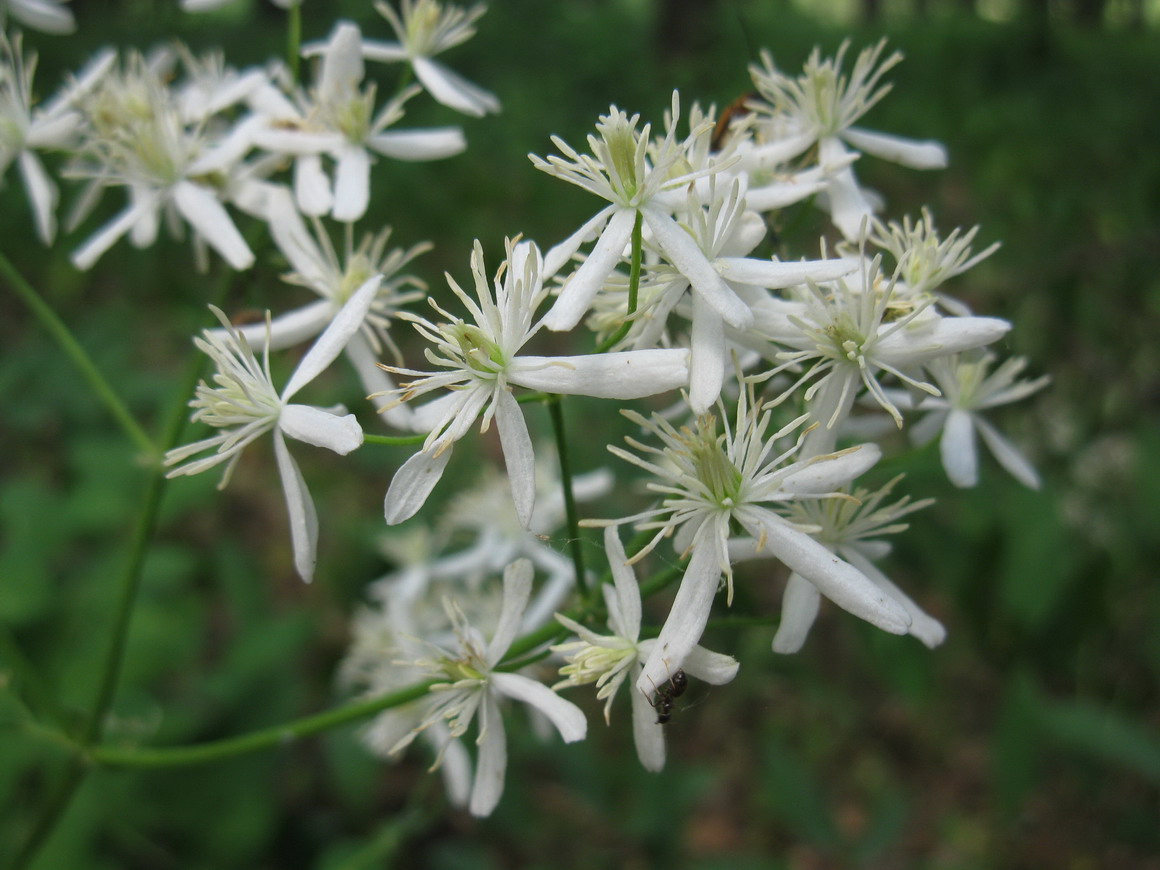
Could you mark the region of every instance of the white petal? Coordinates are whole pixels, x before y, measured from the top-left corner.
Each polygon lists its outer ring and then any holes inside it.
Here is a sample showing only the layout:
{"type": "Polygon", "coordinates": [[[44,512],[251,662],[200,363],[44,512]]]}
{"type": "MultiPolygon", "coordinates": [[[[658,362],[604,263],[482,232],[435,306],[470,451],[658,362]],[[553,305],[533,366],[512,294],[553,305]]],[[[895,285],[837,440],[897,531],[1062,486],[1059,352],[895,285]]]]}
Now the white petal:
{"type": "Polygon", "coordinates": [[[585,739],[587,728],[586,716],[579,707],[561,697],[545,685],[520,674],[501,672],[493,672],[490,677],[490,681],[498,691],[511,698],[529,704],[545,715],[557,729],[566,744],[585,739]]]}
{"type": "Polygon", "coordinates": [[[875,355],[881,360],[899,368],[905,368],[933,359],[990,344],[1002,337],[1012,328],[1010,322],[996,318],[974,316],[970,317],[941,317],[928,328],[914,329],[898,329],[879,341],[875,349],[875,355]]]}
{"type": "Polygon", "coordinates": [[[100,257],[127,232],[140,221],[148,219],[151,214],[155,214],[157,203],[155,196],[135,201],[112,220],[106,224],[73,253],[71,259],[76,268],[83,271],[92,267],[100,257]]]}
{"type": "MultiPolygon", "coordinates": [[[[635,210],[615,207],[596,244],[580,267],[567,279],[557,300],[543,320],[544,325],[551,331],[567,331],[575,327],[587,312],[593,299],[622,258],[625,246],[631,238],[636,216],[635,210]]],[[[550,262],[556,249],[547,254],[550,262]]]]}
{"type": "Polygon", "coordinates": [[[367,145],[379,153],[394,159],[409,161],[422,161],[443,159],[457,155],[466,149],[466,141],[461,128],[457,127],[436,128],[396,131],[374,134],[368,138],[367,145]]]}
{"type": "Polygon", "coordinates": [[[604,531],[604,542],[605,552],[615,584],[616,596],[619,606],[621,624],[618,628],[624,632],[623,637],[634,641],[639,638],[642,608],[639,587],[633,570],[627,563],[627,558],[616,526],[607,526],[604,531]]]}
{"type": "Polygon", "coordinates": [[[46,245],[51,244],[55,236],[56,226],[55,211],[59,196],[57,187],[45,171],[38,157],[33,152],[26,150],[21,152],[18,159],[21,173],[32,206],[38,234],[46,245]]]}
{"type": "MultiPolygon", "coordinates": [[[[408,60],[406,49],[400,44],[396,42],[386,42],[375,40],[362,40],[362,51],[364,59],[382,62],[395,62],[408,60]]],[[[303,56],[310,56],[306,53],[314,47],[304,46],[303,56]]]]}
{"type": "Polygon", "coordinates": [[[490,112],[494,113],[500,111],[500,104],[494,94],[468,81],[438,62],[425,57],[414,57],[412,63],[416,76],[435,100],[440,103],[461,112],[478,117],[490,112]]]}
{"type": "Polygon", "coordinates": [[[423,505],[443,474],[452,452],[452,443],[444,443],[440,451],[434,454],[423,451],[416,453],[397,470],[385,496],[384,509],[387,525],[396,525],[412,517],[423,505]]]}
{"type": "Polygon", "coordinates": [[[794,262],[781,262],[743,258],[718,258],[714,263],[715,268],[726,279],[733,282],[771,289],[785,288],[807,283],[807,281],[824,282],[848,275],[858,269],[859,261],[855,258],[794,262]]]}
{"type": "MultiPolygon", "coordinates": [[[[331,321],[333,306],[328,300],[321,300],[290,311],[270,321],[269,328],[265,322],[252,323],[234,330],[254,350],[265,348],[268,336],[270,350],[279,350],[296,345],[319,334],[331,321]]],[[[222,339],[228,334],[223,327],[205,331],[208,336],[222,339]]]]}
{"type": "Polygon", "coordinates": [[[581,246],[593,240],[602,229],[615,210],[616,206],[608,206],[600,211],[566,239],[549,250],[544,256],[541,278],[546,282],[558,272],[575,254],[581,246]]]}
{"type": "Polygon", "coordinates": [[[365,282],[347,301],[334,317],[330,324],[303,358],[282,392],[283,401],[288,400],[329,366],[363,324],[367,313],[378,292],[382,275],[375,275],[365,282]]]}
{"type": "Polygon", "coordinates": [[[73,33],[76,29],[75,21],[71,12],[57,3],[46,0],[19,0],[21,1],[8,3],[8,11],[24,25],[43,32],[59,35],[73,33]]]}
{"type": "Polygon", "coordinates": [[[640,762],[645,769],[651,772],[659,772],[665,767],[665,746],[663,726],[656,721],[656,711],[649,701],[649,696],[634,687],[630,692],[632,708],[634,742],[640,762]]]}
{"type": "Polygon", "coordinates": [[[328,285],[329,281],[324,264],[325,258],[316,241],[307,228],[288,191],[282,187],[274,187],[267,201],[267,219],[272,237],[279,249],[286,257],[293,269],[309,283],[322,286],[328,285]]]}
{"type": "Polygon", "coordinates": [[[287,448],[283,436],[275,429],[274,438],[275,454],[287,504],[295,565],[300,577],[308,583],[312,580],[316,559],[318,532],[317,516],[313,502],[297,465],[287,448]]]}
{"type": "Polygon", "coordinates": [[[940,169],[948,166],[948,156],[945,148],[941,143],[929,140],[920,141],[898,136],[851,127],[843,131],[841,135],[850,145],[868,154],[915,169],[940,169]]]}
{"type": "Polygon", "coordinates": [[[977,416],[975,422],[986,444],[1001,466],[1021,483],[1031,489],[1038,490],[1041,484],[1037,471],[1028,459],[1006,438],[988,422],[977,416]]]}
{"type": "Polygon", "coordinates": [[[361,43],[361,33],[357,25],[344,21],[337,24],[324,52],[317,90],[317,101],[323,105],[334,105],[346,103],[356,91],[365,74],[361,43]]]}
{"type": "Polygon", "coordinates": [[[569,395],[585,395],[599,398],[630,399],[646,397],[684,386],[688,380],[688,351],[684,349],[650,349],[646,350],[560,357],[518,356],[508,367],[507,374],[509,382],[532,389],[569,395]]]}
{"type": "Polygon", "coordinates": [[[309,444],[329,449],[340,455],[346,455],[361,446],[363,442],[363,432],[356,418],[351,414],[340,416],[318,407],[296,404],[291,404],[284,407],[279,419],[279,427],[286,435],[309,444]]]}
{"type": "Polygon", "coordinates": [[[973,422],[970,413],[959,409],[952,409],[947,416],[940,442],[940,452],[943,466],[949,478],[956,486],[967,488],[975,486],[978,481],[978,464],[973,422]]]}
{"type": "Polygon", "coordinates": [[[753,313],[740,297],[726,284],[689,233],[679,226],[673,218],[653,204],[642,209],[644,219],[652,232],[656,242],[672,265],[689,280],[695,292],[703,295],[705,299],[730,325],[743,330],[753,326],[753,313]]]}
{"type": "Polygon", "coordinates": [[[725,368],[725,343],[724,322],[718,313],[708,304],[703,295],[693,293],[693,317],[691,341],[689,388],[688,399],[690,407],[697,416],[706,413],[719,397],[724,380],[725,368]]]}
{"type": "Polygon", "coordinates": [[[946,630],[940,622],[927,614],[902,590],[888,578],[853,546],[845,551],[851,563],[905,607],[913,619],[908,633],[920,640],[923,644],[932,649],[942,644],[946,637],[946,630]]]}
{"type": "Polygon", "coordinates": [[[346,146],[335,153],[336,165],[334,184],[334,203],[332,211],[333,218],[338,221],[348,223],[358,220],[365,214],[369,202],[370,182],[370,159],[365,149],[355,146],[346,146]]]}
{"type": "Polygon", "coordinates": [[[440,770],[449,801],[455,806],[462,809],[467,807],[470,796],[472,781],[472,768],[470,755],[462,740],[451,737],[449,729],[442,723],[435,723],[428,732],[436,746],[436,752],[442,752],[442,761],[440,770]]]}
{"type": "Polygon", "coordinates": [[[532,441],[520,406],[509,390],[505,389],[499,391],[495,399],[494,413],[517,516],[522,526],[526,529],[530,523],[535,499],[535,463],[532,441]]]}
{"type": "Polygon", "coordinates": [[[736,512],[737,518],[749,533],[763,540],[772,553],[791,569],[816,586],[822,594],[853,614],[891,633],[906,634],[912,619],[904,609],[855,568],[837,557],[822,545],[770,511],[751,507],[736,512]]]}
{"type": "Polygon", "coordinates": [[[296,200],[304,215],[320,216],[330,212],[333,202],[330,181],[323,169],[321,159],[316,153],[297,157],[294,166],[294,187],[296,200]]]}
{"type": "Polygon", "coordinates": [[[479,749],[476,773],[469,805],[470,814],[479,817],[487,817],[494,809],[503,793],[507,758],[505,733],[501,714],[495,699],[488,693],[484,696],[480,709],[480,734],[477,741],[479,749]]]}
{"type": "Polygon", "coordinates": [[[425,403],[412,408],[411,422],[410,427],[414,432],[428,433],[439,427],[448,416],[457,413],[452,409],[458,409],[462,403],[464,398],[461,391],[453,391],[425,403]]]}
{"type": "Polygon", "coordinates": [[[486,658],[488,665],[493,667],[499,663],[510,646],[520,626],[530,596],[534,571],[532,564],[528,559],[519,559],[505,568],[503,576],[503,592],[501,612],[491,640],[488,645],[486,658]]]}
{"type": "MultiPolygon", "coordinates": [[[[377,365],[374,353],[368,341],[361,331],[354,334],[348,343],[345,350],[357,373],[366,395],[382,393],[395,389],[395,384],[388,374],[377,365]]],[[[411,409],[405,404],[391,407],[379,412],[380,417],[389,425],[395,428],[406,430],[411,427],[412,417],[411,409]]]]}
{"type": "Polygon", "coordinates": [[[722,685],[728,683],[735,677],[739,667],[739,662],[730,656],[710,651],[698,644],[689,654],[682,667],[688,675],[713,685],[722,685]]]}
{"type": "Polygon", "coordinates": [[[831,175],[825,190],[832,221],[848,240],[858,240],[865,222],[873,213],[873,208],[859,186],[852,168],[848,165],[850,154],[836,137],[829,137],[819,142],[819,161],[824,168],[845,164],[845,168],[839,170],[831,175]]]}
{"type": "Polygon", "coordinates": [[[206,188],[188,181],[179,181],[173,191],[174,201],[179,211],[201,236],[236,270],[248,269],[254,263],[254,255],[236,227],[222,203],[206,188]]]}
{"type": "Polygon", "coordinates": [[[786,476],[781,483],[781,488],[788,492],[799,493],[826,493],[834,491],[871,468],[881,456],[881,450],[876,444],[868,443],[836,453],[818,457],[810,461],[801,469],[786,476]]]}
{"type": "Polygon", "coordinates": [[[696,544],[669,614],[637,681],[636,688],[650,697],[680,668],[691,651],[697,644],[706,625],[721,577],[721,561],[715,541],[706,534],[707,525],[700,534],[701,540],[696,544]]]}
{"type": "Polygon", "coordinates": [[[772,648],[774,652],[782,654],[793,654],[800,651],[816,618],[820,603],[820,594],[817,588],[794,571],[790,576],[783,594],[780,624],[773,639],[772,648]]]}

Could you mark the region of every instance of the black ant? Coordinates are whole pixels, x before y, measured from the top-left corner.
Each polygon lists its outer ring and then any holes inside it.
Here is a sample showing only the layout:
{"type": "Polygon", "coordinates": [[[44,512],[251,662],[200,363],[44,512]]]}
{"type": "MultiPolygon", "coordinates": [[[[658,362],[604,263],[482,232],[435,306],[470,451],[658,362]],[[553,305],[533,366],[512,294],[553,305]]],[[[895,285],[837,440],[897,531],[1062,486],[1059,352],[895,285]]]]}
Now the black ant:
{"type": "Polygon", "coordinates": [[[680,697],[686,690],[688,686],[688,679],[683,669],[678,669],[665,684],[656,690],[655,698],[648,700],[657,712],[656,724],[663,725],[670,721],[674,708],[676,698],[680,697]]]}

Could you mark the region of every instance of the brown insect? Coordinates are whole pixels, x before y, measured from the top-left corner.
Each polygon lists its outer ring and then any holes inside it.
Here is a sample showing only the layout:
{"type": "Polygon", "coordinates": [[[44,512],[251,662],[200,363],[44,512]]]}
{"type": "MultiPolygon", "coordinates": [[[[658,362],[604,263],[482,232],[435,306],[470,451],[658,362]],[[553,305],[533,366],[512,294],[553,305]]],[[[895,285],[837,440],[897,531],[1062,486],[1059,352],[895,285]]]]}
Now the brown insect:
{"type": "Polygon", "coordinates": [[[748,104],[752,101],[758,99],[760,95],[754,91],[742,95],[725,107],[719,115],[710,140],[711,149],[715,151],[719,150],[728,138],[732,122],[749,114],[750,110],[748,104]]]}

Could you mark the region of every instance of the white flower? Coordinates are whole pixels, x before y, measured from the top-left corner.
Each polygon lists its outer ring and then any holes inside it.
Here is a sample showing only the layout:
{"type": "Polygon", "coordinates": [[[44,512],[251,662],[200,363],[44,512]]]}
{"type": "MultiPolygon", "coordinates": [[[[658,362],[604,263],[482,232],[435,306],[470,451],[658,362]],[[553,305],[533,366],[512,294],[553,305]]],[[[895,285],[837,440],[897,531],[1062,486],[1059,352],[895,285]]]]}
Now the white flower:
{"type": "MultiPolygon", "coordinates": [[[[982,411],[1021,400],[1046,386],[1051,380],[1046,375],[1031,381],[1016,381],[1028,361],[1023,358],[1008,359],[992,372],[987,373],[996,360],[990,353],[975,357],[959,356],[933,361],[925,365],[942,392],[942,397],[926,399],[919,408],[930,411],[910,430],[915,443],[925,444],[941,433],[940,448],[942,463],[951,482],[959,487],[974,487],[978,480],[978,461],[975,433],[979,434],[1000,465],[1022,484],[1032,489],[1040,488],[1040,479],[1033,465],[1018,449],[981,415],[982,411]]],[[[910,397],[897,396],[903,407],[913,407],[910,397]]]]}
{"type": "MultiPolygon", "coordinates": [[[[565,654],[567,664],[559,670],[564,679],[553,688],[596,683],[598,700],[605,700],[605,721],[610,723],[612,701],[618,690],[631,674],[635,684],[657,640],[640,640],[641,600],[636,578],[626,556],[615,526],[608,526],[604,533],[605,550],[614,580],[614,586],[604,585],[602,591],[608,613],[608,626],[612,635],[600,635],[562,614],[555,615],[559,622],[578,635],[578,640],[551,647],[554,652],[565,654]]],[[[650,771],[661,771],[665,762],[665,748],[662,724],[657,721],[656,712],[647,693],[632,688],[631,693],[634,741],[641,764],[650,771]]],[[[697,644],[690,652],[681,667],[689,675],[714,685],[722,685],[732,680],[738,669],[738,662],[730,656],[712,652],[697,644]]]]}
{"type": "Polygon", "coordinates": [[[411,662],[432,678],[441,680],[430,688],[437,699],[421,723],[395,745],[392,751],[400,751],[423,731],[439,723],[446,723],[450,740],[462,739],[478,712],[478,755],[475,776],[469,802],[469,812],[479,817],[490,815],[503,793],[507,762],[505,733],[499,701],[505,697],[527,703],[546,716],[567,743],[585,739],[586,721],[582,711],[541,683],[519,674],[498,669],[518,630],[531,592],[533,570],[530,561],[520,559],[505,570],[502,611],[489,643],[466,620],[456,604],[449,599],[445,605],[457,637],[453,649],[436,649],[436,657],[411,662]]]}
{"type": "Polygon", "coordinates": [[[91,177],[98,186],[125,185],[131,204],[71,255],[75,267],[88,270],[123,234],[130,233],[133,244],[141,248],[154,242],[163,216],[174,226],[182,218],[192,226],[198,239],[210,244],[234,269],[247,269],[253,264],[254,256],[223,205],[214,181],[226,174],[248,149],[248,132],[215,139],[203,123],[187,124],[173,93],[162,80],[160,72],[139,55],[132,56],[122,71],[108,73],[82,105],[92,129],[79,163],[72,169],[74,175],[91,177]]]}
{"type": "Polygon", "coordinates": [[[879,63],[886,44],[885,39],[860,53],[848,78],[841,70],[849,42],[843,42],[834,58],[823,60],[817,48],[809,55],[803,74],[794,79],[777,70],[768,51],[762,54],[763,65],[749,68],[756,87],[764,102],[756,101],[750,104],[755,112],[768,117],[768,135],[772,138],[780,160],[787,160],[818,144],[818,163],[823,167],[848,166],[833,173],[826,188],[833,221],[848,239],[858,239],[864,219],[874,211],[848,164],[850,153],[845,146],[917,169],[944,168],[947,163],[946,151],[938,142],[920,142],[853,126],[855,122],[889,92],[891,85],[879,85],[882,76],[903,58],[897,51],[879,63]]]}
{"type": "Polygon", "coordinates": [[[772,412],[754,398],[751,383],[740,393],[734,425],[719,434],[715,417],[702,414],[692,428],[677,429],[655,413],[650,421],[630,410],[622,413],[664,442],[660,449],[629,439],[630,446],[656,459],[645,459],[614,446],[610,451],[661,479],[649,488],[663,495],[661,505],[615,522],[636,522],[640,529],[659,529],[645,553],[664,536],[676,533],[676,546],[691,556],[672,608],[636,685],[641,691],[651,692],[682,666],[704,630],[722,575],[731,602],[733,577],[727,545],[734,522],[759,541],[761,547],[815,585],[841,607],[892,633],[905,634],[911,620],[905,610],[862,574],[767,506],[802,499],[846,497],[834,491],[871,467],[881,455],[876,445],[868,444],[806,460],[787,462],[799,448],[775,454],[775,442],[804,423],[803,415],[776,433],[767,434],[772,412]]]}
{"type": "MultiPolygon", "coordinates": [[[[795,501],[782,514],[799,527],[810,530],[811,536],[856,568],[904,608],[912,619],[907,632],[931,648],[941,645],[947,633],[941,624],[931,617],[872,563],[890,552],[890,544],[876,538],[904,531],[908,526],[899,519],[932,503],[932,498],[910,503],[908,496],[883,507],[882,503],[902,476],[873,492],[858,487],[846,498],[795,501]]],[[[783,598],[781,621],[773,640],[773,652],[789,654],[800,650],[817,614],[821,595],[818,588],[793,571],[789,578],[783,598]]],[[[761,557],[754,541],[730,543],[730,555],[736,562],[743,558],[742,548],[751,548],[751,555],[761,557]]]]}
{"type": "Polygon", "coordinates": [[[244,447],[268,431],[273,431],[275,452],[288,509],[297,572],[306,581],[311,580],[315,564],[318,529],[316,511],[301,474],[286,445],[285,435],[345,455],[363,444],[363,431],[353,415],[340,415],[324,408],[289,403],[296,393],[326,369],[360,327],[378,291],[379,278],[375,276],[356,292],[302,359],[280,394],[274,387],[270,376],[268,347],[260,364],[249,346],[218,309],[213,309],[226,330],[224,334],[208,331],[194,343],[218,365],[213,387],[202,381],[190,406],[196,409],[192,419],[225,431],[212,437],[171,450],[165,457],[165,466],[179,466],[168,471],[167,477],[196,474],[225,462],[227,467],[218,488],[226,486],[244,447]],[[191,458],[210,449],[214,452],[199,459],[191,458]]]}
{"type": "Polygon", "coordinates": [[[301,110],[267,92],[262,98],[264,110],[271,112],[268,123],[254,134],[253,141],[263,149],[295,156],[295,191],[299,206],[305,214],[320,215],[329,212],[337,220],[348,222],[358,220],[366,211],[369,201],[372,152],[399,160],[436,160],[463,152],[466,144],[459,127],[420,130],[386,131],[403,117],[403,104],[418,92],[419,88],[407,88],[375,113],[376,90],[374,86],[361,87],[365,72],[358,26],[349,22],[339,22],[327,43],[321,47],[321,65],[312,101],[301,99],[301,110]],[[335,161],[333,186],[322,167],[321,156],[325,154],[335,161]]]}
{"type": "Polygon", "coordinates": [[[69,34],[77,30],[73,13],[62,5],[68,0],[0,0],[0,27],[4,27],[6,23],[5,19],[8,14],[25,26],[51,34],[69,34]]]}
{"type": "Polygon", "coordinates": [[[56,226],[55,209],[60,196],[57,185],[46,171],[35,151],[45,149],[64,149],[75,144],[83,119],[74,104],[96,86],[115,61],[115,52],[104,51],[96,55],[85,67],[75,81],[49,102],[33,110],[32,83],[36,62],[35,54],[25,63],[21,55],[22,47],[19,35],[11,42],[0,32],[0,177],[4,174],[13,161],[17,162],[33,213],[38,234],[45,244],[51,244],[55,236],[56,226]]]}
{"type": "Polygon", "coordinates": [[[435,348],[427,350],[428,361],[444,369],[436,374],[390,367],[392,372],[417,378],[396,390],[399,402],[443,388],[453,392],[415,410],[415,425],[431,430],[424,447],[397,471],[384,500],[387,524],[400,523],[417,513],[444,472],[454,443],[465,435],[482,413],[481,430],[486,431],[494,417],[498,428],[517,514],[525,527],[530,520],[535,495],[534,454],[523,412],[511,392],[512,385],[555,393],[622,399],[639,398],[679,387],[688,380],[687,350],[651,350],[578,356],[544,357],[519,354],[523,346],[541,327],[534,320],[536,309],[547,293],[541,281],[542,260],[533,243],[507,241],[507,258],[497,272],[493,287],[486,274],[481,246],[476,242],[471,260],[477,303],[449,277],[449,286],[474,318],[471,324],[430,303],[448,322],[438,324],[410,315],[417,329],[435,348]]]}
{"type": "MultiPolygon", "coordinates": [[[[719,170],[724,165],[716,163],[687,172],[685,157],[689,142],[677,143],[676,129],[679,118],[679,95],[674,92],[666,137],[658,143],[650,143],[650,124],[637,132],[638,114],[630,118],[614,106],[596,125],[600,138],[589,135],[588,143],[593,155],[581,155],[556,136],[551,140],[567,159],[551,155],[546,160],[534,155],[528,155],[537,169],[583,188],[611,203],[563,242],[551,249],[545,257],[545,275],[554,275],[589,239],[600,236],[581,266],[567,280],[555,304],[543,322],[552,331],[568,331],[582,319],[605,280],[620,261],[638,219],[650,230],[656,248],[678,272],[685,276],[698,296],[732,326],[746,329],[754,320],[749,308],[725,282],[690,235],[671,216],[675,206],[683,205],[683,195],[674,198],[669,192],[686,187],[689,182],[719,170]]],[[[707,120],[690,134],[689,141],[699,138],[712,124],[707,120]]]]}
{"type": "Polygon", "coordinates": [[[469,9],[446,6],[436,0],[402,0],[401,15],[385,2],[377,2],[374,8],[390,22],[399,42],[363,41],[363,56],[371,60],[391,62],[404,61],[410,64],[417,78],[436,101],[458,111],[475,116],[499,112],[500,104],[494,94],[466,80],[434,59],[433,56],[468,40],[475,34],[474,23],[485,11],[485,6],[477,5],[469,9]]]}

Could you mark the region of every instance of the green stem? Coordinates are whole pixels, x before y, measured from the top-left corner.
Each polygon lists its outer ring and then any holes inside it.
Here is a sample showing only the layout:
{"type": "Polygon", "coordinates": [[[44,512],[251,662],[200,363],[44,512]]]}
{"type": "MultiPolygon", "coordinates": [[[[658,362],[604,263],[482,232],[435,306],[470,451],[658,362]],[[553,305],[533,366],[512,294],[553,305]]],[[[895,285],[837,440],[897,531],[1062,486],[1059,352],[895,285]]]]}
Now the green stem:
{"type": "Polygon", "coordinates": [[[374,444],[390,446],[404,446],[422,444],[428,436],[424,434],[419,434],[411,436],[387,436],[368,434],[364,434],[364,442],[370,444],[374,444]]]}
{"type": "Polygon", "coordinates": [[[200,744],[167,748],[121,749],[113,747],[97,747],[87,753],[91,760],[100,764],[119,767],[162,767],[195,764],[220,760],[258,750],[286,745],[298,739],[325,731],[418,699],[427,694],[435,681],[425,681],[384,696],[357,702],[290,722],[235,737],[200,744]]]}
{"type": "Polygon", "coordinates": [[[632,316],[637,310],[642,261],[642,213],[637,211],[632,233],[630,271],[630,278],[628,290],[628,299],[625,319],[615,333],[610,336],[598,345],[596,352],[601,353],[606,352],[620,342],[628,333],[631,327],[632,316]]]}
{"type": "Polygon", "coordinates": [[[300,3],[294,2],[287,11],[287,61],[292,84],[297,84],[299,80],[302,27],[300,3]]]}
{"type": "Polygon", "coordinates": [[[558,395],[552,395],[547,402],[554,432],[559,460],[565,507],[567,530],[577,586],[583,601],[588,598],[588,586],[584,568],[583,545],[579,530],[579,518],[573,491],[573,484],[562,409],[562,398],[558,395]]]}
{"type": "Polygon", "coordinates": [[[157,457],[157,449],[153,441],[139,424],[67,326],[56,314],[51,307],[17,270],[4,255],[0,253],[0,272],[56,341],[78,369],[93,391],[103,403],[130,439],[150,458],[157,457]]]}

